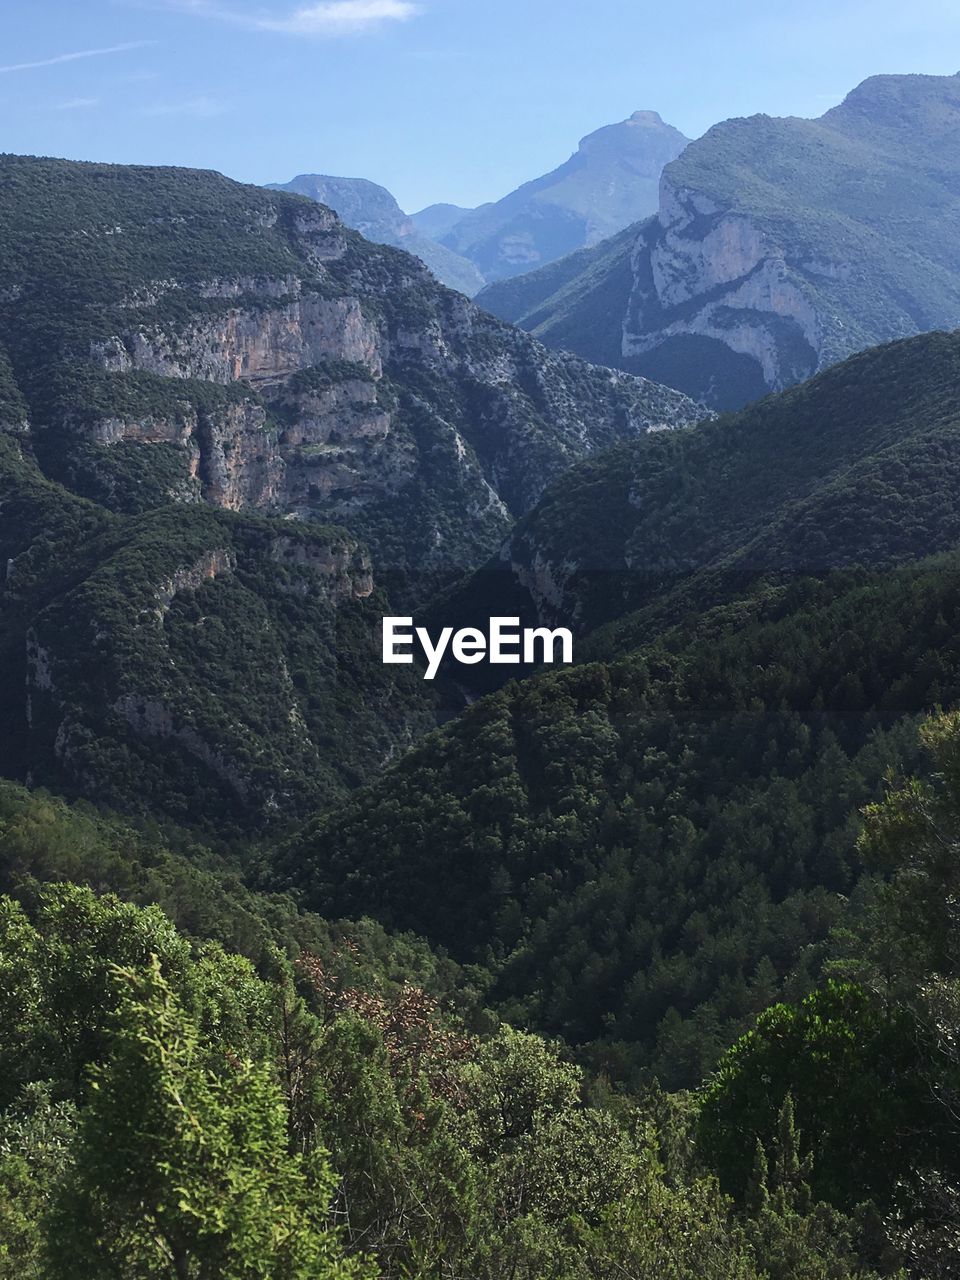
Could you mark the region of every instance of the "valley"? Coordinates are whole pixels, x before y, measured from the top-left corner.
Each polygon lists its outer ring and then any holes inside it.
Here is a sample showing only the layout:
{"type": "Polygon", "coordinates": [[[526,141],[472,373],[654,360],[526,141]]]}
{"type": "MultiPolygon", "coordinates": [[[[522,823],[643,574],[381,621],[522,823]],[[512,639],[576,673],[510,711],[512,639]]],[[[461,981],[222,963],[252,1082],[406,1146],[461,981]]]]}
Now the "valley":
{"type": "MultiPolygon", "coordinates": [[[[0,1274],[35,1280],[692,1280],[950,1280],[958,1265],[960,693],[960,286],[956,246],[960,77],[874,76],[820,118],[727,119],[692,142],[650,110],[587,136],[567,164],[477,209],[437,203],[408,218],[386,187],[316,174],[263,188],[204,169],[0,155],[0,1274]]],[[[191,13],[248,32],[241,14],[191,13]]]]}

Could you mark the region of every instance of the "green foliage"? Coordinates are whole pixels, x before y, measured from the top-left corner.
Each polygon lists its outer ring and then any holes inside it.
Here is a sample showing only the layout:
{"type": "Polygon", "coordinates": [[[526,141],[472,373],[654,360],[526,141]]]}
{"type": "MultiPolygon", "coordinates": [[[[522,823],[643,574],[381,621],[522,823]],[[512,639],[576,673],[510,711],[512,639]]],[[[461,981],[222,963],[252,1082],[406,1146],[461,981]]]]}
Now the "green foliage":
{"type": "Polygon", "coordinates": [[[189,1276],[244,1280],[249,1277],[328,1278],[373,1276],[374,1269],[343,1259],[336,1237],[324,1228],[323,1202],[332,1189],[334,1174],[315,1156],[308,1181],[303,1160],[286,1152],[286,1116],[281,1093],[267,1065],[228,1057],[210,1062],[210,1047],[177,1003],[156,962],[141,972],[114,970],[115,981],[126,988],[114,1017],[108,1061],[91,1072],[91,1099],[82,1112],[71,1172],[50,1211],[49,1244],[52,1277],[98,1277],[113,1268],[145,1277],[189,1276]]]}
{"type": "Polygon", "coordinates": [[[320,364],[296,372],[288,381],[285,389],[289,395],[299,395],[313,391],[322,391],[343,382],[361,382],[373,384],[375,380],[370,370],[366,365],[344,360],[328,360],[320,364]]]}
{"type": "MultiPolygon", "coordinates": [[[[411,936],[391,936],[371,920],[329,922],[301,911],[288,896],[255,893],[245,884],[240,863],[217,856],[188,838],[136,830],[121,819],[105,817],[83,803],[72,806],[41,792],[29,792],[13,784],[0,781],[0,889],[23,904],[29,918],[37,918],[47,883],[64,881],[114,893],[122,900],[143,907],[155,904],[187,936],[220,944],[228,951],[243,954],[261,970],[271,966],[278,949],[294,958],[305,951],[320,958],[354,989],[381,990],[390,996],[411,983],[437,998],[452,999],[465,1010],[472,1010],[482,995],[454,963],[411,936]]],[[[24,954],[31,954],[36,940],[22,913],[8,906],[4,925],[24,954]]],[[[26,1036],[25,1013],[8,1006],[6,1015],[22,1040],[26,1036]]],[[[43,916],[50,935],[50,911],[45,906],[43,916]]],[[[10,972],[15,977],[18,967],[13,959],[10,972]]]]}
{"type": "Polygon", "coordinates": [[[50,1086],[35,1083],[25,1087],[20,1098],[4,1112],[0,1124],[0,1275],[5,1280],[44,1280],[41,1224],[49,1209],[51,1194],[67,1171],[76,1119],[73,1103],[52,1100],[50,1086]]]}
{"type": "Polygon", "coordinates": [[[779,1192],[801,1177],[793,1136],[794,1107],[812,1169],[803,1177],[816,1197],[847,1210],[866,1200],[887,1204],[903,1192],[914,1171],[936,1158],[935,1118],[924,1074],[931,1055],[919,1039],[915,1021],[902,1009],[888,1009],[861,988],[831,983],[796,1006],[779,1005],[762,1013],[755,1028],[724,1056],[705,1094],[700,1121],[701,1143],[724,1186],[742,1198],[747,1192],[755,1150],[768,1148],[780,1129],[780,1167],[773,1170],[772,1188],[779,1192]]]}
{"type": "MultiPolygon", "coordinates": [[[[156,909],[137,909],[69,886],[53,886],[38,894],[33,923],[9,898],[0,899],[0,982],[5,1095],[0,1109],[0,1274],[31,1278],[124,1275],[195,1278],[433,1276],[440,1280],[493,1280],[506,1274],[529,1279],[598,1280],[620,1269],[648,1280],[691,1275],[761,1280],[775,1257],[749,1241],[753,1219],[737,1220],[713,1181],[693,1171],[668,1176],[658,1161],[656,1132],[625,1098],[612,1110],[585,1104],[583,1076],[556,1047],[506,1027],[475,1039],[422,992],[408,986],[365,993],[321,959],[304,954],[295,971],[277,955],[260,977],[248,962],[212,946],[189,946],[156,909]]],[[[805,1280],[848,1246],[853,1228],[838,1218],[833,1231],[808,1229],[813,1208],[794,1215],[807,1240],[802,1270],[777,1272],[787,1280],[805,1280]]],[[[836,1280],[856,1273],[833,1267],[836,1280]]]]}
{"type": "Polygon", "coordinates": [[[915,1126],[926,1147],[915,1181],[915,1205],[900,1210],[890,1223],[891,1233],[916,1273],[944,1280],[956,1269],[960,1205],[956,1191],[957,1102],[960,1097],[960,940],[955,909],[958,873],[956,853],[960,831],[960,721],[955,711],[935,715],[921,730],[921,738],[932,766],[932,777],[893,778],[885,799],[867,810],[861,850],[870,863],[884,872],[887,879],[838,944],[838,969],[853,974],[885,1000],[907,1010],[920,1029],[929,1051],[918,1073],[918,1087],[923,1089],[934,1119],[925,1127],[915,1126]]]}
{"type": "Polygon", "coordinates": [[[27,429],[28,411],[26,402],[17,384],[11,363],[5,349],[0,346],[0,429],[17,435],[22,433],[27,429]]]}
{"type": "Polygon", "coordinates": [[[803,995],[824,957],[824,945],[860,875],[857,809],[880,796],[887,768],[917,763],[916,714],[960,695],[960,675],[950,641],[960,627],[960,592],[954,556],[883,575],[852,573],[817,583],[807,580],[695,619],[619,663],[586,666],[513,685],[473,706],[441,734],[425,740],[377,784],[321,818],[276,852],[277,883],[304,886],[310,903],[348,915],[363,909],[393,928],[410,928],[450,948],[457,959],[487,965],[497,977],[492,994],[510,1018],[592,1047],[591,1060],[617,1076],[645,1069],[671,1085],[697,1086],[722,1052],[778,994],[803,995]]]}

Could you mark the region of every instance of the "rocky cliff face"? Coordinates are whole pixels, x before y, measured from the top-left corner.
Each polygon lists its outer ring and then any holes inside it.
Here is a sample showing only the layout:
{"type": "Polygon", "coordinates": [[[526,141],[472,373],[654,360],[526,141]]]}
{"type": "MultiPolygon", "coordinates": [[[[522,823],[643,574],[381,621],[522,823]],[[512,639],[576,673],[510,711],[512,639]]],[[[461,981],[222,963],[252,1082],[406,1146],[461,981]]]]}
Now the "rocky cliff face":
{"type": "MultiPolygon", "coordinates": [[[[334,210],[346,225],[358,231],[368,240],[402,249],[421,259],[440,282],[468,296],[473,296],[483,287],[484,278],[475,264],[440,243],[434,232],[420,227],[416,219],[405,214],[391,193],[370,180],[311,174],[303,174],[284,184],[269,184],[268,189],[301,194],[334,210]]],[[[460,210],[461,216],[470,211],[460,210]]]]}
{"type": "Polygon", "coordinates": [[[657,216],[605,257],[594,256],[553,280],[544,272],[483,292],[481,304],[527,328],[547,343],[610,359],[619,366],[683,389],[717,407],[731,408],[797,382],[866,346],[960,323],[960,162],[955,144],[960,121],[960,77],[888,76],[867,81],[818,121],[763,117],[726,121],[687,148],[664,172],[657,216]]]}
{"type": "MultiPolygon", "coordinates": [[[[804,273],[793,269],[782,245],[748,216],[726,209],[698,191],[678,186],[665,174],[661,190],[661,206],[657,224],[638,239],[632,261],[634,283],[623,328],[621,351],[625,367],[642,365],[646,356],[662,362],[671,348],[681,352],[687,339],[700,339],[699,350],[715,343],[759,366],[758,375],[764,390],[779,390],[811,376],[827,360],[823,321],[817,307],[817,296],[804,273]]],[[[704,397],[726,408],[727,398],[722,375],[714,372],[714,387],[698,385],[704,397]]],[[[818,276],[849,274],[849,263],[819,267],[818,276]]],[[[739,399],[739,388],[733,388],[730,402],[739,399]]]]}
{"type": "MultiPolygon", "coordinates": [[[[533,505],[549,479],[570,462],[614,441],[696,419],[699,409],[681,394],[547,350],[436,283],[416,258],[363,241],[327,209],[290,196],[226,184],[238,207],[218,233],[234,237],[238,271],[218,270],[219,245],[199,264],[173,224],[166,265],[158,261],[153,226],[170,195],[149,172],[139,183],[134,227],[130,196],[115,192],[110,214],[125,235],[145,237],[148,250],[128,279],[94,287],[83,264],[74,264],[74,278],[52,282],[21,268],[15,299],[0,307],[0,330],[13,334],[11,371],[25,392],[37,429],[37,456],[53,474],[100,498],[97,475],[135,470],[147,504],[158,495],[309,519],[335,519],[370,541],[379,565],[412,569],[463,568],[480,561],[498,545],[514,518],[533,505]],[[86,288],[88,301],[75,304],[69,327],[53,340],[34,319],[34,307],[58,307],[57,295],[86,288]],[[162,470],[149,486],[141,479],[152,458],[162,470]]],[[[83,187],[84,166],[65,166],[64,184],[83,187]]],[[[16,162],[28,178],[43,173],[43,162],[16,162]]],[[[108,170],[107,189],[125,173],[108,170]]]]}

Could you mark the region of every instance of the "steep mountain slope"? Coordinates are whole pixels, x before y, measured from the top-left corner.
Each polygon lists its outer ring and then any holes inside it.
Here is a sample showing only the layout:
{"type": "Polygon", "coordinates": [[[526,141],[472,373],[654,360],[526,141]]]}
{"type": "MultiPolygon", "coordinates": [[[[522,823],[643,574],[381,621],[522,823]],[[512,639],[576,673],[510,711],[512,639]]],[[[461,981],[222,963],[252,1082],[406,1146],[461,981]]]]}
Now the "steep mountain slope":
{"type": "Polygon", "coordinates": [[[622,331],[612,322],[628,308],[634,287],[632,257],[642,226],[635,224],[593,247],[577,251],[535,271],[490,284],[477,295],[476,302],[491,313],[536,335],[543,329],[543,339],[550,347],[591,352],[589,359],[616,368],[622,361],[622,331]]]}
{"type": "MultiPolygon", "coordinates": [[[[545,280],[536,276],[507,293],[490,289],[481,300],[490,311],[517,319],[550,345],[581,351],[619,349],[618,366],[661,379],[719,407],[735,407],[770,390],[783,388],[864,347],[915,333],[960,325],[960,77],[882,76],[868,80],[819,120],[752,118],[721,123],[688,148],[664,173],[658,217],[640,230],[629,255],[632,289],[628,305],[608,312],[602,339],[595,332],[600,313],[591,304],[598,282],[574,283],[565,275],[555,296],[545,297],[545,280]],[[576,295],[582,291],[586,298],[581,316],[576,295]]],[[[629,256],[622,244],[607,263],[611,295],[619,298],[629,256]]]]}
{"type": "Polygon", "coordinates": [[[341,522],[370,543],[377,565],[432,570],[477,564],[500,543],[513,518],[531,506],[551,476],[580,456],[623,437],[697,417],[697,407],[677,393],[551,352],[443,287],[411,256],[363,241],[330,211],[299,197],[235,184],[214,173],[0,158],[0,345],[10,356],[0,367],[11,426],[20,431],[29,417],[31,446],[46,473],[106,505],[134,511],[174,500],[341,522]]]}
{"type": "Polygon", "coordinates": [[[517,526],[499,558],[463,596],[514,590],[505,577],[529,596],[532,612],[544,620],[574,619],[582,634],[606,623],[647,606],[658,617],[711,603],[760,575],[816,574],[857,563],[874,567],[919,557],[960,543],[956,443],[960,434],[960,334],[930,334],[860,353],[800,387],[694,429],[657,435],[615,448],[570,469],[550,487],[538,506],[517,526]]]}
{"type": "Polygon", "coordinates": [[[518,275],[600,241],[656,211],[658,187],[663,167],[682,152],[688,141],[679,131],[664,123],[655,111],[639,111],[626,121],[600,129],[582,140],[576,153],[561,167],[525,185],[494,203],[485,205],[466,216],[441,237],[443,244],[473,261],[489,282],[518,275]]]}
{"type": "Polygon", "coordinates": [[[613,1072],[642,1067],[673,1083],[694,1083],[720,1048],[780,990],[801,990],[857,877],[857,810],[880,791],[886,769],[916,765],[916,716],[960,699],[960,486],[954,461],[960,436],[960,336],[928,335],[855,357],[812,383],[728,418],[619,449],[580,465],[551,488],[514,538],[516,565],[504,582],[473,583],[461,602],[486,612],[485,590],[502,603],[518,579],[534,591],[542,615],[594,629],[578,656],[599,661],[511,685],[480,701],[344,806],[323,816],[278,853],[279,884],[304,886],[309,900],[349,914],[361,900],[385,924],[413,928],[494,971],[496,998],[514,1015],[580,1043],[613,1072]]]}
{"type": "Polygon", "coordinates": [[[0,558],[7,568],[0,590],[0,719],[0,773],[92,798],[127,813],[162,814],[185,826],[225,835],[308,813],[373,773],[437,721],[432,691],[412,669],[381,667],[375,645],[379,618],[389,607],[374,583],[368,556],[344,530],[232,513],[198,505],[160,508],[140,516],[121,516],[71,494],[44,477],[14,442],[0,438],[0,558]]]}
{"type": "Polygon", "coordinates": [[[430,232],[421,231],[414,220],[406,215],[388,190],[368,180],[309,174],[301,175],[284,184],[267,184],[268,189],[300,194],[334,210],[346,225],[358,231],[368,240],[402,249],[421,259],[442,283],[470,297],[474,296],[483,286],[484,278],[474,264],[437,242],[430,232]]]}

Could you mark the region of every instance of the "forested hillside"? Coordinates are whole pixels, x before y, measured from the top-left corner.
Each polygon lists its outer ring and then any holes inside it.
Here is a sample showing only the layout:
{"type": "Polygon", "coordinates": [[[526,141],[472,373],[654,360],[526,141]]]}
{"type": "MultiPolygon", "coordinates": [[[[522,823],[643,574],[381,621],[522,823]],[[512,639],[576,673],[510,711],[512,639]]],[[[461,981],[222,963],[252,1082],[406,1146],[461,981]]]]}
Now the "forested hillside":
{"type": "MultiPolygon", "coordinates": [[[[453,1276],[491,1280],[504,1274],[598,1280],[625,1266],[641,1275],[758,1280],[781,1262],[782,1250],[839,1280],[894,1274],[900,1250],[878,1249],[870,1214],[841,1207],[859,1185],[831,1186],[825,1165],[826,1200],[811,1197],[812,1172],[786,1102],[778,1132],[753,1119],[769,1161],[762,1202],[721,1190],[718,1173],[736,1190],[722,1151],[767,1044],[740,1046],[700,1116],[700,1102],[650,1092],[640,1101],[619,1100],[568,1062],[559,1048],[484,1016],[458,970],[411,940],[389,939],[369,923],[329,925],[297,914],[288,901],[256,899],[196,847],[175,853],[110,821],[4,785],[0,789],[0,955],[3,1083],[0,1122],[0,1260],[24,1278],[99,1276],[105,1267],[147,1278],[171,1275],[358,1277],[453,1276]],[[55,881],[64,876],[118,889],[127,899],[162,902],[181,930],[161,910],[55,881]]],[[[857,1118],[857,1135],[880,1143],[891,1106],[909,1095],[910,1080],[894,1077],[857,1118]]],[[[835,1003],[832,1026],[860,1030],[869,1016],[870,998],[851,987],[835,1003]]],[[[937,1156],[933,1115],[909,1145],[910,1160],[937,1156]]],[[[856,1076],[838,1075],[837,1091],[855,1088],[856,1076]]]]}
{"type": "Polygon", "coordinates": [[[307,813],[371,775],[436,721],[436,701],[416,671],[380,666],[375,641],[386,598],[374,585],[369,556],[344,529],[226,512],[198,505],[160,507],[141,515],[113,514],[47,480],[13,442],[0,439],[0,555],[7,566],[0,629],[3,663],[0,698],[5,728],[0,750],[2,772],[96,799],[127,812],[159,816],[225,837],[307,813]]]}
{"type": "Polygon", "coordinates": [[[830,929],[839,923],[861,875],[855,853],[860,807],[879,797],[886,771],[916,764],[916,716],[960,699],[960,566],[955,555],[881,575],[861,571],[774,588],[689,620],[620,662],[593,664],[513,685],[471,707],[449,729],[423,743],[377,783],[317,820],[274,857],[281,885],[302,887],[312,908],[341,915],[365,909],[390,927],[413,930],[450,948],[459,961],[483,964],[495,977],[494,997],[513,1015],[589,1049],[591,1058],[615,1075],[693,1086],[713,1067],[717,1054],[778,994],[803,992],[819,974],[830,929]]]}
{"type": "Polygon", "coordinates": [[[931,334],[859,354],[796,389],[690,431],[662,433],[608,451],[569,469],[517,527],[503,551],[445,607],[448,615],[467,611],[472,596],[492,605],[500,595],[547,621],[572,620],[584,636],[607,622],[610,630],[580,653],[622,652],[632,641],[677,618],[738,594],[758,576],[786,577],[857,564],[877,568],[954,547],[960,539],[956,443],[960,436],[960,335],[931,334]]]}

